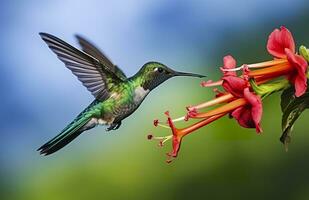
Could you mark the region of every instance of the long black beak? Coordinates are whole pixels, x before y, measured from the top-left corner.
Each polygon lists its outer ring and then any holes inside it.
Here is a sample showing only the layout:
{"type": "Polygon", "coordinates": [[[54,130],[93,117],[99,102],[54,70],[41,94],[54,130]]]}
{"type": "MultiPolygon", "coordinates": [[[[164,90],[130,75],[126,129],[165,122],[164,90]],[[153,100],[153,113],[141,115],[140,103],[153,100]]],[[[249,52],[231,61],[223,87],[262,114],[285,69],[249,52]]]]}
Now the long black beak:
{"type": "Polygon", "coordinates": [[[180,72],[175,71],[173,74],[175,76],[186,76],[195,77],[202,78],[207,76],[204,75],[196,74],[192,73],[180,72]]]}

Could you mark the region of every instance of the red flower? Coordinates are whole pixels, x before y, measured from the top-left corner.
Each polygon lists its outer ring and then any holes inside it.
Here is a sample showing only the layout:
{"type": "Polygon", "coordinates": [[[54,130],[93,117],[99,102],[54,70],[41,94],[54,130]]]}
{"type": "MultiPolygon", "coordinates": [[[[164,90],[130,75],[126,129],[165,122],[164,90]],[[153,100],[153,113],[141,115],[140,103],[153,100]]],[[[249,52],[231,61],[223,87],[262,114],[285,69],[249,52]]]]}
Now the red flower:
{"type": "Polygon", "coordinates": [[[269,36],[267,44],[267,49],[270,54],[277,58],[286,58],[285,48],[286,49],[288,49],[295,53],[295,45],[293,37],[291,33],[288,29],[283,26],[281,26],[280,29],[275,29],[269,36]]]}
{"type": "MultiPolygon", "coordinates": [[[[220,79],[224,82],[222,82],[222,86],[225,90],[225,91],[229,92],[235,97],[243,97],[243,91],[246,86],[247,88],[247,82],[242,78],[237,77],[237,75],[235,71],[226,71],[222,70],[223,74],[223,77],[220,79]]],[[[220,68],[222,69],[234,69],[236,66],[236,60],[230,55],[223,57],[223,63],[224,63],[223,67],[220,68]]]]}
{"type": "Polygon", "coordinates": [[[290,74],[288,76],[289,81],[295,86],[295,95],[298,97],[304,94],[307,88],[307,79],[306,75],[308,64],[306,60],[302,57],[293,53],[291,50],[287,49],[285,51],[287,55],[287,58],[289,62],[296,70],[292,70],[294,71],[290,74]]]}
{"type": "Polygon", "coordinates": [[[288,74],[288,79],[295,87],[295,95],[298,97],[304,94],[307,88],[307,80],[306,75],[308,64],[304,58],[296,54],[295,49],[295,45],[294,40],[292,35],[288,29],[282,26],[280,29],[275,29],[270,35],[267,44],[267,48],[268,52],[276,58],[286,58],[290,64],[294,69],[292,73],[288,74]]]}
{"type": "Polygon", "coordinates": [[[174,119],[170,117],[168,112],[165,113],[168,119],[166,124],[155,120],[153,125],[171,129],[172,135],[157,137],[150,134],[147,138],[151,140],[159,140],[159,146],[161,146],[167,141],[171,140],[172,144],[172,150],[167,154],[168,158],[167,162],[171,162],[177,156],[184,137],[198,129],[228,114],[237,120],[240,126],[247,128],[255,128],[257,133],[262,132],[260,124],[263,111],[262,106],[261,94],[263,97],[285,88],[288,84],[287,80],[282,80],[271,86],[272,83],[263,89],[256,87],[279,78],[286,77],[290,83],[294,84],[296,97],[303,95],[307,88],[307,79],[306,75],[308,64],[306,60],[296,53],[294,40],[292,34],[284,26],[279,29],[275,29],[269,36],[267,44],[267,50],[274,58],[272,60],[236,67],[236,60],[230,55],[224,57],[222,69],[223,77],[218,81],[207,80],[200,84],[204,87],[222,86],[226,90],[222,92],[215,88],[216,98],[206,102],[201,103],[197,105],[187,107],[188,112],[185,116],[174,119]],[[183,128],[177,128],[173,123],[179,121],[187,121],[191,118],[196,119],[202,119],[195,123],[183,128]],[[205,112],[199,112],[205,108],[212,107],[217,106],[205,112]],[[253,79],[256,85],[249,85],[249,79],[253,79]],[[237,76],[238,70],[243,70],[242,76],[237,76]]]}
{"type": "Polygon", "coordinates": [[[256,128],[256,132],[258,133],[262,132],[262,130],[260,126],[260,122],[262,117],[262,113],[263,109],[262,108],[262,101],[260,97],[250,92],[249,88],[245,88],[243,92],[244,97],[248,103],[244,106],[238,108],[234,110],[231,114],[238,122],[240,125],[246,128],[256,128]]]}
{"type": "MultiPolygon", "coordinates": [[[[185,128],[178,128],[175,126],[173,121],[170,116],[168,111],[166,111],[165,114],[168,117],[167,122],[172,132],[172,135],[165,136],[161,137],[156,137],[151,134],[146,137],[150,140],[155,139],[155,140],[159,140],[159,146],[163,146],[165,142],[171,139],[172,141],[172,151],[167,153],[168,158],[167,161],[169,163],[175,158],[176,158],[180,149],[181,144],[183,137],[204,126],[224,116],[227,113],[220,113],[197,122],[194,124],[185,128]]],[[[166,126],[159,123],[157,124],[160,126],[164,126],[162,127],[166,126]]]]}
{"type": "MultiPolygon", "coordinates": [[[[244,79],[245,78],[236,77],[236,73],[234,74],[229,73],[225,72],[222,79],[223,81],[222,85],[225,90],[230,93],[235,97],[240,98],[245,98],[247,104],[243,106],[239,107],[232,111],[231,116],[235,118],[242,127],[249,128],[256,128],[257,133],[260,133],[262,130],[260,126],[260,123],[262,115],[262,103],[261,98],[250,91],[249,87],[248,80],[244,79]]],[[[225,69],[229,67],[228,69],[234,68],[236,67],[236,63],[235,59],[231,56],[227,56],[223,59],[224,64],[223,68],[225,69]]],[[[248,73],[248,66],[243,69],[248,73]]]]}

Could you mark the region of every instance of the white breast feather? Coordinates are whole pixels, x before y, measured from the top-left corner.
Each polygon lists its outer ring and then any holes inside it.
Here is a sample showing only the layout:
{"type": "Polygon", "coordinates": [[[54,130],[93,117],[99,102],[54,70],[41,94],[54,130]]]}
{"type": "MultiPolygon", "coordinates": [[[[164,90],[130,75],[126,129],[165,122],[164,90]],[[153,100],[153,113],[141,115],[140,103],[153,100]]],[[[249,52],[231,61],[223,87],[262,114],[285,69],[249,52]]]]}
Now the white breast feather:
{"type": "Polygon", "coordinates": [[[146,90],[142,87],[141,86],[137,87],[134,91],[134,94],[133,99],[135,103],[138,103],[142,101],[149,92],[149,90],[150,89],[146,90]]]}

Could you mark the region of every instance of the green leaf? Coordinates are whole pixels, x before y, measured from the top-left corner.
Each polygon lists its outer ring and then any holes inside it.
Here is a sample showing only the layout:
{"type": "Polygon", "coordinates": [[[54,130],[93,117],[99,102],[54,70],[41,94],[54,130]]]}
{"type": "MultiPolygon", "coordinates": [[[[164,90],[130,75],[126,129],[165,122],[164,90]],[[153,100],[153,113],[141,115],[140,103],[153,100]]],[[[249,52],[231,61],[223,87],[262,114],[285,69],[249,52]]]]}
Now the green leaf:
{"type": "Polygon", "coordinates": [[[285,145],[286,151],[291,139],[291,133],[294,124],[301,114],[306,108],[309,108],[309,90],[307,89],[306,93],[300,97],[295,97],[294,92],[295,94],[295,90],[294,87],[289,87],[288,89],[284,90],[281,96],[281,109],[283,113],[282,120],[282,136],[280,137],[280,141],[285,145]]]}
{"type": "Polygon", "coordinates": [[[284,113],[289,104],[295,100],[295,94],[294,96],[295,90],[293,86],[292,86],[288,88],[283,91],[281,95],[281,109],[283,113],[284,113]]]}

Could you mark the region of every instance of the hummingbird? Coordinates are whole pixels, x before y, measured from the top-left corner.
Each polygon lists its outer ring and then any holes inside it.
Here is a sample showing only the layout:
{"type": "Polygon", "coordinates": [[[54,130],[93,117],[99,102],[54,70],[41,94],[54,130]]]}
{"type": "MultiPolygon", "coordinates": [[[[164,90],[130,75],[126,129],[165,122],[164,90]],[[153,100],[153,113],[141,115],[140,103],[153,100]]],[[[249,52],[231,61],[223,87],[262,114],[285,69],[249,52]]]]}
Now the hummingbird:
{"type": "Polygon", "coordinates": [[[199,74],[180,72],[174,70],[158,62],[148,62],[142,66],[136,74],[128,78],[120,68],[112,63],[108,57],[94,45],[83,37],[75,35],[82,49],[81,51],[60,39],[48,33],[38,33],[49,47],[65,65],[92,94],[95,98],[93,102],[87,107],[55,137],[40,147],[38,150],[42,155],[48,155],[53,153],[64,147],[82,133],[99,125],[104,125],[108,126],[107,131],[118,129],[121,126],[122,120],[131,115],[141,104],[150,91],[151,91],[165,81],[172,77],[179,76],[188,76],[201,78],[205,76],[199,74]]]}

